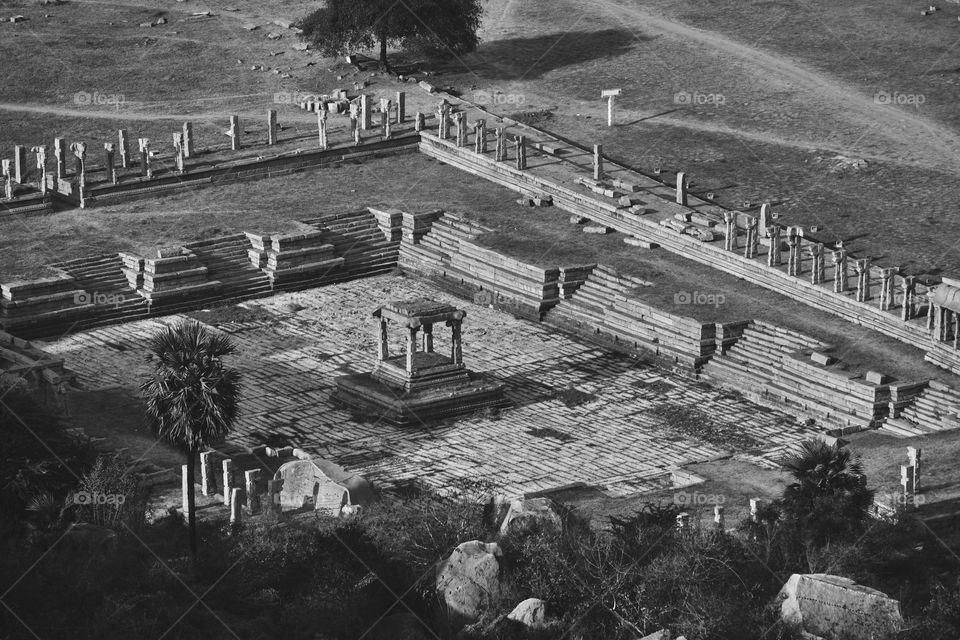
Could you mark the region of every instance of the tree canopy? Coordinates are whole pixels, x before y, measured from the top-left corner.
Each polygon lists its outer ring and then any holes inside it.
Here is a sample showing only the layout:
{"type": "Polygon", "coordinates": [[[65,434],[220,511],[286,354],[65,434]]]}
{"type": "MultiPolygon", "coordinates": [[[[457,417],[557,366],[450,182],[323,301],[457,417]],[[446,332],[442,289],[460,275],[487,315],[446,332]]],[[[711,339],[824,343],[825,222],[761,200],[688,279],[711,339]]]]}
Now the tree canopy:
{"type": "Polygon", "coordinates": [[[303,38],[311,42],[325,55],[337,55],[361,49],[371,49],[378,43],[380,64],[388,69],[387,46],[407,48],[414,46],[459,55],[475,50],[480,40],[477,35],[483,11],[480,0],[328,0],[327,5],[305,16],[298,25],[303,31],[303,38]]]}

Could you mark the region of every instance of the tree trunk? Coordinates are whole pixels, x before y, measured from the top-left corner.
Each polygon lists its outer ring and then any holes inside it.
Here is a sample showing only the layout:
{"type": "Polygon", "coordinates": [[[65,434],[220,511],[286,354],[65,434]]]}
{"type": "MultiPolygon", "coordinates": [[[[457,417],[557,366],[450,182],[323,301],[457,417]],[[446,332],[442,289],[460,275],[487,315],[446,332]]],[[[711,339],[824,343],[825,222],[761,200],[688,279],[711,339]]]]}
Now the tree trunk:
{"type": "Polygon", "coordinates": [[[390,69],[387,56],[387,39],[384,33],[380,38],[380,68],[389,73],[390,69]]]}
{"type": "Polygon", "coordinates": [[[188,451],[187,456],[187,474],[188,496],[188,525],[191,553],[195,562],[198,555],[198,549],[196,519],[195,494],[195,472],[196,450],[191,447],[188,451]]]}

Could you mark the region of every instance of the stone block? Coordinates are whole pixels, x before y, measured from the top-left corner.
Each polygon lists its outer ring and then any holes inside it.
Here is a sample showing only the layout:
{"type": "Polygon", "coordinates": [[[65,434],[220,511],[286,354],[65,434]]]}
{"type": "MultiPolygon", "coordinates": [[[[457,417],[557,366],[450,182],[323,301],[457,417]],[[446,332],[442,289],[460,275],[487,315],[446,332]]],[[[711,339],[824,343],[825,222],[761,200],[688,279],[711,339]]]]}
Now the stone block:
{"type": "Polygon", "coordinates": [[[611,233],[615,231],[613,228],[602,225],[586,225],[583,229],[583,233],[596,234],[607,234],[611,233]]]}
{"type": "Polygon", "coordinates": [[[891,377],[887,375],[878,372],[872,371],[868,371],[865,375],[866,382],[877,385],[882,385],[887,384],[891,381],[891,377]]]}
{"type": "Polygon", "coordinates": [[[833,364],[836,362],[836,358],[827,354],[821,352],[813,351],[810,356],[810,360],[815,363],[824,366],[828,366],[833,364]]]}
{"type": "Polygon", "coordinates": [[[652,249],[659,248],[659,244],[631,236],[624,237],[624,242],[629,245],[647,249],[652,249]]]}

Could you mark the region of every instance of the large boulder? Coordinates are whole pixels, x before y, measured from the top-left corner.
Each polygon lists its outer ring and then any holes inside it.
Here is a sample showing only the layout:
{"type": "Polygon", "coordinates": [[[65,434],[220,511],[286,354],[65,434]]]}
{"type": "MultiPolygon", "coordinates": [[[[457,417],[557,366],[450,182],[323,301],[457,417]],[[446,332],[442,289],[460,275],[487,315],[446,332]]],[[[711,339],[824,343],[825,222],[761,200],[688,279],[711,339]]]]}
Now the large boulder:
{"type": "Polygon", "coordinates": [[[508,534],[521,534],[529,531],[535,527],[561,529],[562,523],[556,505],[549,498],[538,498],[520,499],[512,501],[500,527],[500,535],[504,536],[508,534]]]}
{"type": "Polygon", "coordinates": [[[335,464],[318,458],[293,460],[282,465],[275,474],[275,479],[283,479],[280,495],[281,506],[286,509],[300,509],[307,506],[332,516],[339,516],[344,506],[366,505],[373,501],[374,495],[370,483],[360,476],[346,471],[335,464]]]}
{"type": "Polygon", "coordinates": [[[531,629],[542,629],[547,627],[546,604],[544,601],[537,598],[529,598],[519,603],[508,615],[506,619],[517,622],[531,629]]]}
{"type": "Polygon", "coordinates": [[[793,574],[777,596],[781,609],[781,619],[786,623],[798,626],[805,632],[830,639],[841,638],[852,640],[882,640],[895,638],[903,623],[899,602],[876,590],[857,584],[851,579],[825,574],[793,574]]]}
{"type": "Polygon", "coordinates": [[[497,558],[502,552],[496,543],[486,544],[480,541],[469,541],[459,545],[452,553],[437,569],[437,594],[444,604],[451,625],[455,628],[477,621],[490,604],[498,600],[501,592],[500,567],[497,558]]]}

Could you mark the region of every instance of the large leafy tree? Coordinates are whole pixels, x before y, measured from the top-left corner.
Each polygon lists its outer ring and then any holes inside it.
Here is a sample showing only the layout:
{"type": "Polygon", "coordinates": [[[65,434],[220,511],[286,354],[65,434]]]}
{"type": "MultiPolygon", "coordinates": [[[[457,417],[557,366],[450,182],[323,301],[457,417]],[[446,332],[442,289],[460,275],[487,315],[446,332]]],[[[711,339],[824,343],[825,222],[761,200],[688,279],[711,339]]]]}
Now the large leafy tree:
{"type": "Polygon", "coordinates": [[[164,439],[186,452],[188,492],[188,519],[191,550],[196,557],[197,543],[194,486],[196,457],[201,449],[225,437],[231,430],[237,418],[240,389],[240,373],[224,365],[223,358],[235,352],[235,346],[227,336],[210,332],[197,321],[186,320],[161,330],[150,339],[149,348],[156,370],[139,385],[146,400],[146,420],[159,438],[164,439]]]}
{"type": "Polygon", "coordinates": [[[337,55],[359,49],[370,49],[379,44],[379,59],[381,66],[388,69],[387,46],[405,48],[413,45],[460,55],[474,50],[480,41],[477,35],[483,11],[480,0],[328,0],[327,5],[305,16],[299,23],[304,39],[311,42],[325,55],[337,55]]]}

